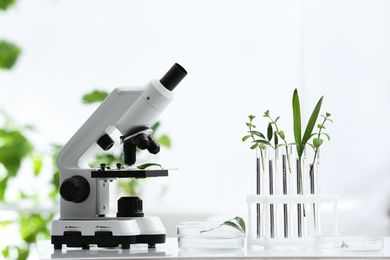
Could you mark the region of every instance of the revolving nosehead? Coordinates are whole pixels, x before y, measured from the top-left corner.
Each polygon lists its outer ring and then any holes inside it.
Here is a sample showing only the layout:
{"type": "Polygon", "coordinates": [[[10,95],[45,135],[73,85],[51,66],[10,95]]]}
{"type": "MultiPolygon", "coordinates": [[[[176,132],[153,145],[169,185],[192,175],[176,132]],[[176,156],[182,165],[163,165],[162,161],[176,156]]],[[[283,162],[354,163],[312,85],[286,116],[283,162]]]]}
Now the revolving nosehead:
{"type": "Polygon", "coordinates": [[[157,154],[160,150],[160,146],[156,140],[152,135],[152,130],[148,128],[142,128],[141,130],[137,130],[136,133],[128,135],[129,136],[122,137],[123,144],[124,160],[125,164],[130,166],[136,163],[136,153],[137,147],[142,150],[146,149],[153,154],[157,154]]]}

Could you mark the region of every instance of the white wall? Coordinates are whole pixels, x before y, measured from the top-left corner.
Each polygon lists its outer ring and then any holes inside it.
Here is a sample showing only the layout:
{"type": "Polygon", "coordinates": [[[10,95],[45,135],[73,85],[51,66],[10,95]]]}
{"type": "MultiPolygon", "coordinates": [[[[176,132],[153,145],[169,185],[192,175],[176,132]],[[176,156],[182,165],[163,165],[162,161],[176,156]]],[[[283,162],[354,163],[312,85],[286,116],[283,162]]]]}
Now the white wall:
{"type": "MultiPolygon", "coordinates": [[[[186,67],[189,74],[175,90],[176,99],[161,116],[162,130],[172,137],[174,145],[170,151],[163,151],[158,160],[166,166],[180,168],[169,177],[169,190],[162,203],[164,207],[221,208],[228,210],[245,207],[245,195],[255,192],[254,153],[240,141],[246,130],[247,114],[256,114],[260,119],[265,110],[270,109],[274,115],[282,115],[283,129],[291,129],[291,96],[294,88],[299,88],[306,117],[320,96],[325,95],[323,109],[331,112],[335,123],[328,128],[333,140],[325,144],[322,155],[322,192],[341,194],[344,206],[341,218],[341,232],[351,234],[362,233],[388,234],[388,219],[385,214],[389,203],[389,183],[388,140],[385,135],[390,123],[386,113],[390,107],[389,69],[390,5],[387,1],[114,1],[37,0],[33,2],[20,0],[17,6],[5,14],[0,14],[0,38],[6,38],[19,44],[24,52],[17,66],[10,72],[0,71],[0,101],[2,106],[21,122],[35,124],[38,129],[39,146],[43,149],[53,142],[65,143],[93,110],[81,104],[80,99],[83,94],[95,88],[110,90],[118,86],[144,84],[152,78],[162,76],[175,61],[186,67]]],[[[286,130],[289,139],[293,139],[291,131],[286,130]]]]}
{"type": "Polygon", "coordinates": [[[390,41],[390,2],[386,1],[307,1],[305,7],[305,77],[306,95],[311,96],[326,95],[325,104],[333,115],[335,123],[331,126],[332,140],[327,146],[323,163],[324,168],[323,191],[340,194],[341,198],[351,201],[348,206],[356,209],[348,214],[341,215],[341,226],[345,228],[345,232],[360,234],[364,233],[389,234],[389,216],[385,214],[389,210],[390,186],[390,154],[387,148],[390,142],[386,135],[390,125],[389,115],[390,109],[390,53],[388,48],[390,41]]]}

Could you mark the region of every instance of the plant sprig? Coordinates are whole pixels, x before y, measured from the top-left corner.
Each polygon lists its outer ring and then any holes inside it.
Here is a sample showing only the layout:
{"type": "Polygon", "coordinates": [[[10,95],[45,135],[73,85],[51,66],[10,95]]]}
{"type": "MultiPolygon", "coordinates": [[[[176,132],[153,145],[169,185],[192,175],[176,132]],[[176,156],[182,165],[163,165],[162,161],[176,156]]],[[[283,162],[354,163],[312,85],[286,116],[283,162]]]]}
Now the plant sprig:
{"type": "Polygon", "coordinates": [[[323,118],[323,122],[317,125],[318,131],[317,133],[312,134],[313,138],[312,144],[310,144],[314,150],[314,154],[312,163],[310,165],[310,170],[313,168],[318,152],[319,147],[322,145],[324,140],[322,139],[321,138],[322,135],[325,135],[328,140],[330,140],[330,135],[322,131],[325,129],[325,123],[329,121],[329,122],[333,123],[333,122],[329,117],[332,115],[329,113],[327,111],[325,115],[321,115],[323,118]]]}
{"type": "Polygon", "coordinates": [[[299,98],[298,91],[299,90],[295,89],[293,95],[292,105],[293,109],[293,123],[295,143],[297,151],[298,156],[299,160],[301,158],[306,145],[309,140],[312,136],[312,133],[316,123],[322,105],[323,95],[319,100],[316,105],[306,126],[305,131],[302,138],[301,131],[301,118],[300,103],[299,98]]]}
{"type": "Polygon", "coordinates": [[[251,139],[253,144],[251,145],[250,149],[255,149],[259,148],[260,152],[260,156],[262,161],[262,165],[263,171],[265,170],[264,161],[263,150],[265,149],[266,145],[270,145],[270,142],[266,140],[265,136],[261,132],[254,130],[257,127],[253,124],[253,120],[256,116],[250,115],[248,116],[249,120],[250,121],[245,124],[249,127],[248,133],[250,134],[244,136],[242,139],[243,143],[244,142],[250,139],[251,139]]]}
{"type": "Polygon", "coordinates": [[[245,222],[241,217],[237,216],[236,217],[223,222],[220,225],[210,229],[205,230],[201,230],[200,233],[210,232],[211,231],[221,227],[225,225],[225,226],[229,226],[239,231],[246,237],[246,227],[245,222]]]}
{"type": "Polygon", "coordinates": [[[286,149],[286,153],[288,164],[288,169],[291,174],[291,166],[289,158],[288,147],[288,145],[287,140],[286,140],[284,131],[280,130],[278,126],[277,121],[279,120],[280,116],[279,116],[274,120],[270,115],[269,110],[268,110],[264,113],[264,117],[268,118],[270,121],[269,126],[268,124],[267,135],[270,142],[272,138],[273,135],[274,137],[274,148],[275,150],[278,145],[278,136],[281,138],[284,143],[285,149],[286,149]],[[272,127],[273,126],[274,126],[276,131],[274,133],[272,127]]]}

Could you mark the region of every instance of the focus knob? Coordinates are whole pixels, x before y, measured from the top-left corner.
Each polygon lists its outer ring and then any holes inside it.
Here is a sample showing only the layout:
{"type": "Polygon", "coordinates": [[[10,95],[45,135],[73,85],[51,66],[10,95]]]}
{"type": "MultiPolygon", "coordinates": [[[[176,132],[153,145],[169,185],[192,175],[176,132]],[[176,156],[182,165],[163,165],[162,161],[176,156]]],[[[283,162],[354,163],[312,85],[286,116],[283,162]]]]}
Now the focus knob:
{"type": "Polygon", "coordinates": [[[105,135],[101,136],[97,142],[98,145],[105,151],[107,151],[112,148],[114,144],[114,140],[107,134],[103,134],[105,135]]]}
{"type": "Polygon", "coordinates": [[[88,182],[84,177],[80,176],[74,176],[72,177],[67,179],[61,184],[60,189],[60,194],[64,200],[71,202],[79,203],[84,201],[88,198],[90,191],[90,187],[88,182]]]}
{"type": "Polygon", "coordinates": [[[144,215],[143,210],[142,201],[140,198],[136,197],[121,197],[118,201],[118,208],[117,217],[143,217],[144,215]]]}

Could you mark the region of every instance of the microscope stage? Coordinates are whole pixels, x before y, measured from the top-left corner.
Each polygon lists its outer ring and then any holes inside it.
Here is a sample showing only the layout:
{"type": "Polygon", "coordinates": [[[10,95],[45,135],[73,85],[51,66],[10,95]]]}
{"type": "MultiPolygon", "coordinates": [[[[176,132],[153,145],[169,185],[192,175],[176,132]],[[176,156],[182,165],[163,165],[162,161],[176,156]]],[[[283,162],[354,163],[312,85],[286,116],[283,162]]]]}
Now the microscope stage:
{"type": "Polygon", "coordinates": [[[157,169],[149,170],[127,169],[119,169],[121,170],[113,169],[103,170],[103,171],[99,169],[100,170],[91,171],[91,177],[94,178],[142,178],[157,177],[161,177],[168,176],[168,169],[157,169]]]}

